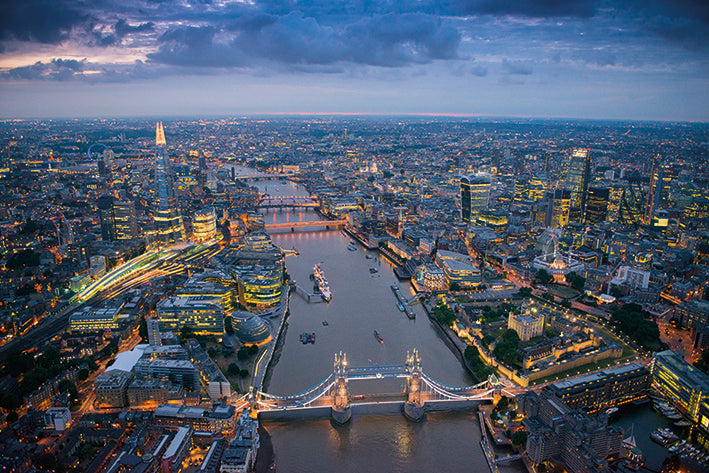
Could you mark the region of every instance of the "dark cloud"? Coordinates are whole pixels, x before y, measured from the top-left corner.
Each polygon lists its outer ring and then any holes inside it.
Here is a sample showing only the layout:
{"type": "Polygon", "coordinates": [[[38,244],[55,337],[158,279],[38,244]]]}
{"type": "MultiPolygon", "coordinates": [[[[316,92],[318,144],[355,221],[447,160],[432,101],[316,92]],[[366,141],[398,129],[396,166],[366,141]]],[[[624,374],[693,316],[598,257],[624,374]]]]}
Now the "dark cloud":
{"type": "Polygon", "coordinates": [[[81,61],[60,59],[54,59],[47,63],[37,62],[31,65],[10,69],[6,74],[8,78],[18,80],[66,80],[74,78],[84,70],[86,63],[86,59],[81,61]]]}
{"type": "Polygon", "coordinates": [[[24,41],[30,41],[42,43],[58,43],[66,39],[73,27],[83,24],[89,19],[89,15],[74,3],[60,0],[3,0],[0,4],[0,40],[9,40],[14,39],[24,41]]]}
{"type": "Polygon", "coordinates": [[[119,19],[114,26],[115,36],[121,39],[131,34],[140,33],[145,33],[154,31],[154,22],[147,22],[139,24],[134,26],[129,24],[126,19],[119,19]]]}
{"type": "Polygon", "coordinates": [[[288,65],[330,65],[338,63],[349,63],[391,67],[430,62],[439,59],[452,59],[457,57],[460,35],[456,29],[437,18],[421,14],[385,15],[359,19],[353,22],[344,24],[322,23],[299,12],[293,12],[280,17],[263,15],[250,17],[247,21],[233,22],[228,29],[236,35],[230,40],[219,39],[219,29],[211,26],[199,27],[182,27],[171,29],[160,37],[158,51],[148,55],[151,62],[186,66],[227,67],[253,65],[265,60],[288,65]]]}
{"type": "Polygon", "coordinates": [[[503,72],[507,74],[516,75],[531,75],[533,72],[531,66],[519,61],[512,61],[504,59],[502,63],[503,72]]]}
{"type": "Polygon", "coordinates": [[[577,17],[586,18],[591,17],[596,13],[598,1],[594,0],[451,0],[445,3],[452,13],[463,15],[485,14],[500,15],[513,15],[529,17],[577,17]]]}

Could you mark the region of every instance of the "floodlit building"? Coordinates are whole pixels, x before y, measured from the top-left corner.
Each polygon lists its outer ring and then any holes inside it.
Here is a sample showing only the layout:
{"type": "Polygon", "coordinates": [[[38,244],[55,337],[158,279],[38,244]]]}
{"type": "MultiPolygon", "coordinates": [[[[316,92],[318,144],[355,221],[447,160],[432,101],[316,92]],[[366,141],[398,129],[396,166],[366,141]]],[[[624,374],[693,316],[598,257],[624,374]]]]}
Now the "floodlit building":
{"type": "Polygon", "coordinates": [[[207,296],[176,296],[159,301],[156,307],[157,317],[159,321],[159,330],[178,332],[185,326],[190,327],[196,334],[207,334],[220,335],[224,333],[224,312],[219,298],[207,296]]]}
{"type": "Polygon", "coordinates": [[[544,333],[544,318],[543,314],[537,312],[537,308],[530,308],[522,314],[515,314],[511,311],[508,316],[508,329],[514,330],[522,341],[527,341],[544,333]]]}
{"type": "Polygon", "coordinates": [[[688,416],[695,422],[699,421],[705,430],[709,430],[709,409],[700,421],[700,406],[706,403],[709,397],[709,376],[685,361],[681,356],[668,349],[654,354],[651,368],[653,385],[673,402],[677,408],[688,416]]]}
{"type": "Polygon", "coordinates": [[[217,224],[216,214],[214,208],[207,208],[195,213],[192,224],[193,226],[193,238],[195,241],[202,242],[214,239],[217,233],[216,222],[217,224]]]}
{"type": "Polygon", "coordinates": [[[192,446],[192,439],[193,431],[190,426],[178,427],[178,429],[164,453],[161,460],[162,469],[163,473],[172,473],[179,472],[182,468],[182,463],[187,456],[192,446]]]}
{"type": "Polygon", "coordinates": [[[252,344],[261,345],[267,343],[271,340],[271,336],[269,326],[259,317],[252,313],[244,311],[234,311],[231,316],[234,333],[242,344],[252,344]]]}

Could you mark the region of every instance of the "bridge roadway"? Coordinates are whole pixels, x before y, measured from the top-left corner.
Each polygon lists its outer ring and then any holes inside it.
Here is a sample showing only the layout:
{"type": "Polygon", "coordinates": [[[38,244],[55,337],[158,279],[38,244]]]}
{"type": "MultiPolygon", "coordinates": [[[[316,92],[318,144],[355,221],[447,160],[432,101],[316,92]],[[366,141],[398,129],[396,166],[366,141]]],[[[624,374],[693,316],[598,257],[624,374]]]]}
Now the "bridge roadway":
{"type": "Polygon", "coordinates": [[[342,226],[348,223],[348,219],[344,219],[340,220],[324,220],[318,221],[288,222],[267,224],[263,225],[265,230],[283,229],[291,229],[304,227],[323,226],[327,227],[334,226],[342,226]]]}

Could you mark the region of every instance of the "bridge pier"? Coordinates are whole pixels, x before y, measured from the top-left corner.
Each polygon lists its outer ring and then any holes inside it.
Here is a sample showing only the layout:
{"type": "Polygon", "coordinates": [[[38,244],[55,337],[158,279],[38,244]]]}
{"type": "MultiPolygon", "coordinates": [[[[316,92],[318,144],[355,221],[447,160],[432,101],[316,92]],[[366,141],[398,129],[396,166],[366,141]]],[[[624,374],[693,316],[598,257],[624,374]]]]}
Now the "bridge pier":
{"type": "Polygon", "coordinates": [[[334,421],[339,424],[346,424],[351,418],[352,413],[347,386],[347,367],[346,355],[341,352],[335,355],[334,372],[336,379],[335,384],[333,387],[334,393],[333,400],[333,404],[331,408],[331,416],[334,421]]]}
{"type": "Polygon", "coordinates": [[[409,419],[416,422],[423,420],[425,413],[425,409],[424,402],[421,398],[421,366],[418,352],[415,348],[411,354],[407,353],[406,367],[409,373],[407,380],[407,400],[404,404],[404,415],[409,419]]]}

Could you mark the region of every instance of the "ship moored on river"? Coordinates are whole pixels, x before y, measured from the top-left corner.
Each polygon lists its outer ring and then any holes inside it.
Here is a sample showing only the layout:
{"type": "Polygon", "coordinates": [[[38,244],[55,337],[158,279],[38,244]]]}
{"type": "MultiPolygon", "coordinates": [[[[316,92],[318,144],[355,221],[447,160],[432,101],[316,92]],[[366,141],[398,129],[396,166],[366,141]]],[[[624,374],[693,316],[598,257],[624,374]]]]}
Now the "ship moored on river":
{"type": "Polygon", "coordinates": [[[322,295],[323,299],[327,302],[331,301],[332,297],[328,282],[321,267],[317,263],[313,269],[313,274],[314,278],[319,290],[322,295]]]}

